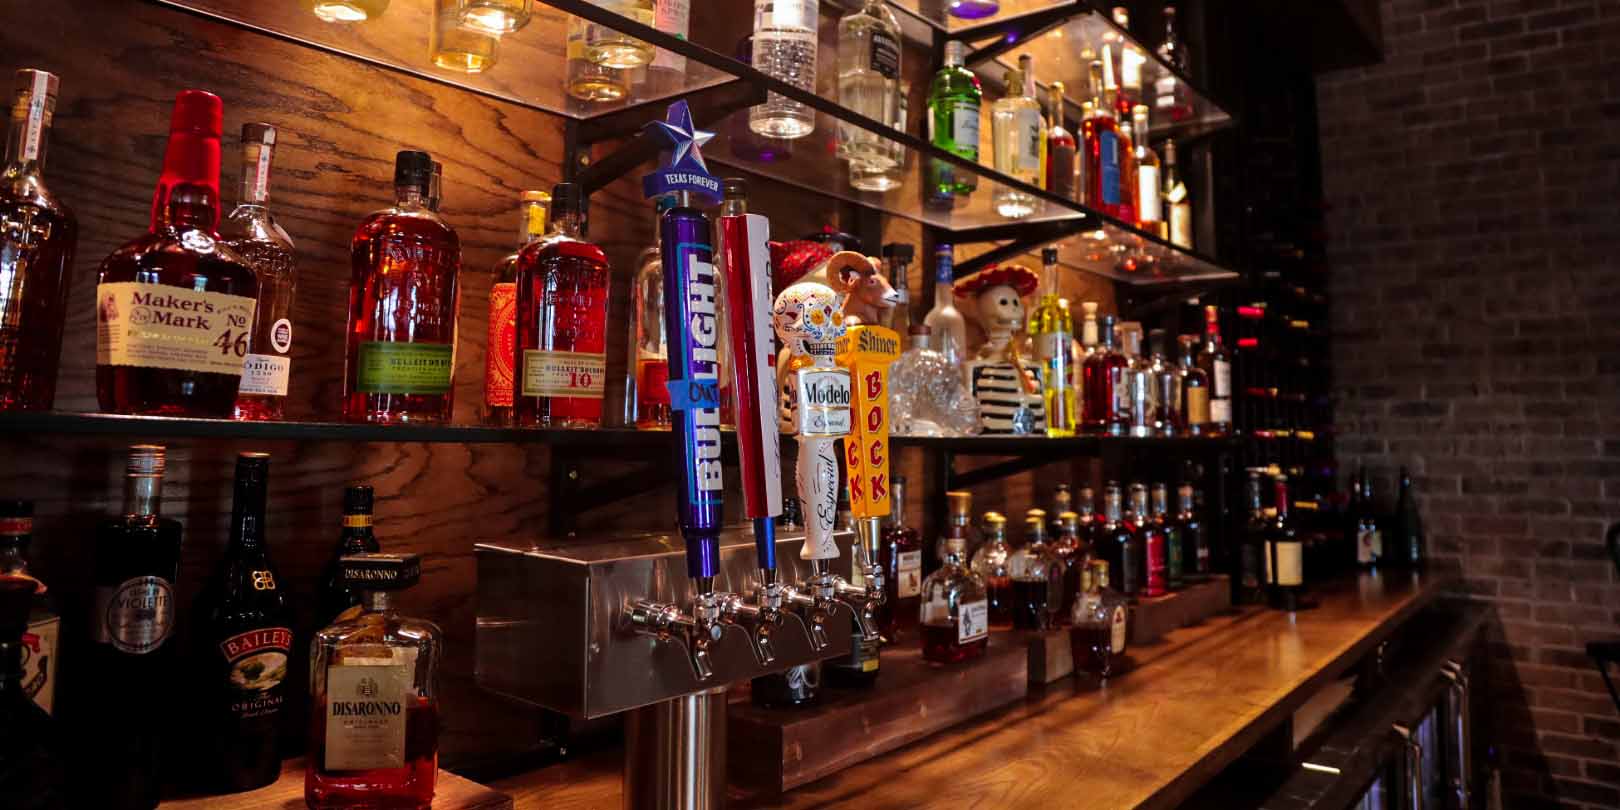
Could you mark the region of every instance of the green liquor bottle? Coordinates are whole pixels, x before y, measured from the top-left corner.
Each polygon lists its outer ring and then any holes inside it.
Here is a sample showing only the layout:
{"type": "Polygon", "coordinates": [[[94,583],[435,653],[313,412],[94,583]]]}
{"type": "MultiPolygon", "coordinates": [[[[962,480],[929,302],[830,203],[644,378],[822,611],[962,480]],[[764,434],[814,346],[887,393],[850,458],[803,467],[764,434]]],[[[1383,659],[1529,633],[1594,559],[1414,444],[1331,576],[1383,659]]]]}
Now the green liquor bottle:
{"type": "MultiPolygon", "coordinates": [[[[982,91],[978,78],[965,67],[965,44],[959,41],[948,41],[945,47],[944,64],[932,80],[929,96],[929,138],[934,145],[969,160],[977,161],[979,157],[979,132],[982,91]]],[[[977,175],[942,161],[935,161],[931,164],[929,193],[937,199],[950,199],[957,194],[971,194],[977,187],[977,175]]]]}

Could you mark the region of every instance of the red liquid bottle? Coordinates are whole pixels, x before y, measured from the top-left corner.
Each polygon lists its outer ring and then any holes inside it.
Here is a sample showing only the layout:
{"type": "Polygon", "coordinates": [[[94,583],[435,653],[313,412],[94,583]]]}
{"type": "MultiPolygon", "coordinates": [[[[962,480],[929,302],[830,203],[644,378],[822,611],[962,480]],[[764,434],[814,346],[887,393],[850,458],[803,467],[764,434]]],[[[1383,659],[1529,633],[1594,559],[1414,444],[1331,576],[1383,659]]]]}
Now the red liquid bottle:
{"type": "Polygon", "coordinates": [[[55,104],[59,78],[42,70],[18,70],[6,146],[5,168],[0,177],[0,410],[48,410],[53,403],[76,234],[76,221],[71,211],[48,191],[42,179],[47,139],[55,104]]]}
{"type": "Polygon", "coordinates": [[[1141,576],[1139,581],[1142,595],[1146,597],[1159,597],[1168,594],[1166,537],[1160,526],[1154,521],[1149,508],[1148,489],[1141,484],[1132,484],[1130,490],[1130,508],[1127,520],[1135,535],[1136,551],[1145,562],[1140,568],[1141,576]]]}
{"type": "Polygon", "coordinates": [[[519,258],[518,281],[516,411],[516,426],[590,429],[601,426],[606,375],[605,352],[607,298],[610,274],[606,259],[600,247],[581,239],[583,191],[575,184],[563,183],[553,188],[551,216],[553,231],[548,237],[525,248],[519,258]]]}
{"type": "Polygon", "coordinates": [[[487,425],[511,426],[514,413],[514,379],[516,367],[516,331],[517,269],[522,247],[543,238],[547,231],[550,195],[542,190],[523,191],[521,198],[520,244],[517,250],[500,260],[493,272],[494,279],[489,298],[489,314],[486,347],[484,398],[484,420],[487,425]]]}
{"type": "Polygon", "coordinates": [[[359,225],[351,245],[352,278],[350,287],[344,389],[344,415],[347,420],[377,423],[438,423],[451,421],[453,405],[453,367],[459,295],[460,244],[456,232],[427,206],[426,195],[434,164],[428,153],[408,150],[397,153],[395,170],[396,204],[372,214],[359,225]]]}
{"type": "Polygon", "coordinates": [[[153,199],[150,231],[116,249],[101,265],[96,293],[97,321],[97,390],[100,407],[107,412],[186,417],[231,417],[255,321],[257,277],[240,255],[220,241],[217,229],[220,217],[219,175],[222,104],[217,95],[188,89],[176,97],[162,173],[153,199]]]}
{"type": "Polygon", "coordinates": [[[1127,358],[1115,349],[1114,317],[1106,315],[1099,318],[1099,348],[1084,360],[1082,368],[1084,404],[1082,414],[1086,432],[1125,435],[1130,418],[1117,407],[1116,393],[1128,364],[1127,358]]]}

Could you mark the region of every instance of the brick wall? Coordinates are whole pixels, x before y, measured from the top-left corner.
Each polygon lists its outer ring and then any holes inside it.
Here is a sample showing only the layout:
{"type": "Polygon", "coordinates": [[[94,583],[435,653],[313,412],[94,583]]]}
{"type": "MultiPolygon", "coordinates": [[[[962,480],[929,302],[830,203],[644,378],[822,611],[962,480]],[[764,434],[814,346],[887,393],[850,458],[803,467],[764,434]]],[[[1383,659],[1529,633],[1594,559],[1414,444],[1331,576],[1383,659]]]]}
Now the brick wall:
{"type": "Polygon", "coordinates": [[[1324,181],[1330,216],[1335,383],[1342,429],[1337,451],[1345,467],[1368,463],[1389,498],[1391,466],[1405,463],[1414,471],[1435,560],[1460,571],[1463,590],[1496,606],[1493,694],[1507,807],[1620,808],[1620,718],[1582,649],[1585,641],[1620,636],[1620,585],[1602,547],[1605,526],[1620,514],[1620,210],[1620,3],[1604,0],[1383,0],[1386,59],[1382,65],[1326,75],[1319,84],[1324,181]]]}

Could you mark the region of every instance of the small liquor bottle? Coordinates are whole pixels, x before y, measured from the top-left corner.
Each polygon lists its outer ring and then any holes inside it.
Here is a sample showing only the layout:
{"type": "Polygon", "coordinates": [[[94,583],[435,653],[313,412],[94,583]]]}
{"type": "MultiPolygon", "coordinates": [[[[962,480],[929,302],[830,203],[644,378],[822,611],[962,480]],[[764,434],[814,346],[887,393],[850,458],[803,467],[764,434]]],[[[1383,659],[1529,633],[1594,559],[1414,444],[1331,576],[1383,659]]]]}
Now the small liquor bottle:
{"type": "Polygon", "coordinates": [[[487,424],[510,427],[513,423],[514,372],[517,354],[516,346],[517,278],[518,259],[522,248],[546,235],[550,195],[543,191],[531,190],[522,192],[520,208],[519,248],[499,261],[493,272],[494,282],[490,290],[484,388],[484,417],[487,424]]]}
{"type": "MultiPolygon", "coordinates": [[[[930,88],[928,104],[928,136],[933,145],[973,162],[978,162],[980,149],[980,112],[983,93],[977,75],[965,68],[966,43],[952,39],[945,44],[943,65],[933,78],[930,88]]],[[[930,167],[929,196],[949,201],[956,195],[970,195],[977,187],[977,174],[942,162],[933,162],[930,167]]]]}
{"type": "Polygon", "coordinates": [[[227,794],[254,789],[275,782],[281,771],[280,738],[282,712],[294,682],[287,682],[293,645],[293,617],[265,543],[266,498],[269,455],[245,451],[237,459],[230,538],[219,570],[201,592],[194,613],[200,629],[194,630],[200,674],[198,755],[201,763],[200,787],[227,794]]]}
{"type": "Polygon", "coordinates": [[[1046,542],[1045,516],[1033,515],[1026,518],[1024,530],[1025,543],[1009,556],[1007,566],[1012,592],[1011,603],[1012,623],[1015,628],[1027,630],[1046,630],[1055,626],[1062,602],[1065,565],[1052,545],[1046,542]]]}
{"type": "Polygon", "coordinates": [[[1383,541],[1375,508],[1371,482],[1367,475],[1365,467],[1360,467],[1357,478],[1351,481],[1352,493],[1350,514],[1346,531],[1354,545],[1357,566],[1363,569],[1373,569],[1381,564],[1384,554],[1383,541]]]}
{"type": "Polygon", "coordinates": [[[1127,599],[1110,587],[1110,565],[1107,561],[1093,560],[1082,575],[1082,594],[1076,601],[1071,612],[1072,629],[1071,634],[1072,655],[1077,669],[1090,674],[1105,682],[1112,675],[1121,671],[1130,635],[1130,612],[1127,599]]]}
{"type": "Polygon", "coordinates": [[[1426,564],[1427,551],[1424,533],[1408,470],[1404,466],[1399,469],[1399,486],[1397,502],[1392,522],[1396,565],[1420,569],[1426,564]]]}
{"type": "Polygon", "coordinates": [[[1007,564],[1013,550],[1006,540],[1006,518],[998,512],[986,512],[980,520],[985,541],[972,556],[970,569],[983,582],[988,602],[989,620],[1000,625],[1012,622],[1012,585],[1007,564]]]}
{"type": "Polygon", "coordinates": [[[930,328],[933,339],[933,347],[943,355],[947,363],[960,371],[968,356],[967,349],[965,319],[954,303],[954,268],[953,249],[950,244],[939,244],[936,248],[936,266],[934,290],[935,304],[925,316],[924,323],[930,328]]]}
{"type": "MultiPolygon", "coordinates": [[[[809,92],[815,92],[819,0],[755,0],[752,65],[761,72],[809,92]]],[[[749,126],[756,134],[776,138],[799,138],[811,134],[815,127],[815,112],[805,104],[771,92],[765,103],[749,108],[749,126]]]]}
{"type": "Polygon", "coordinates": [[[1265,601],[1262,561],[1264,545],[1263,537],[1269,525],[1262,502],[1262,488],[1259,471],[1250,469],[1246,485],[1246,497],[1248,505],[1248,518],[1241,534],[1237,556],[1235,560],[1236,574],[1233,579],[1233,604],[1259,604],[1265,601]]]}
{"type": "Polygon", "coordinates": [[[76,220],[71,211],[46,188],[42,176],[59,81],[55,74],[26,68],[17,72],[7,134],[5,167],[0,176],[0,410],[49,410],[53,403],[76,236],[76,220]]]}
{"type": "Polygon", "coordinates": [[[1264,559],[1265,579],[1272,607],[1287,611],[1298,610],[1300,603],[1300,596],[1304,583],[1304,554],[1303,543],[1289,519],[1289,499],[1286,475],[1276,475],[1274,479],[1274,504],[1275,514],[1265,532],[1264,559]]]}
{"type": "Polygon", "coordinates": [[[31,542],[34,505],[31,501],[0,500],[0,576],[28,580],[33,586],[34,594],[26,622],[30,652],[22,666],[21,689],[47,714],[53,710],[54,689],[59,677],[57,671],[61,618],[53,607],[45,584],[29,571],[27,556],[31,542]]]}
{"type": "Polygon", "coordinates": [[[350,808],[427,808],[432,801],[437,771],[438,695],[437,671],[443,647],[442,632],[434,623],[397,614],[391,602],[394,592],[413,586],[420,578],[420,558],[414,554],[360,554],[342,558],[345,584],[363,592],[364,611],[353,618],[335,623],[316,634],[313,640],[310,683],[313,719],[306,763],[305,799],[311,810],[346,810],[350,808]]]}
{"type": "Polygon", "coordinates": [[[1162,540],[1164,562],[1164,582],[1167,589],[1172,591],[1184,588],[1187,560],[1179,523],[1170,519],[1167,484],[1153,483],[1150,491],[1151,511],[1151,524],[1162,540]]]}
{"type": "Polygon", "coordinates": [[[102,411],[160,416],[231,417],[252,335],[258,286],[255,274],[240,255],[220,241],[217,232],[220,215],[219,175],[222,104],[217,95],[188,89],[176,97],[162,173],[153,200],[151,226],[148,233],[117,248],[100,266],[97,289],[97,394],[102,411]],[[218,313],[211,317],[198,316],[199,312],[218,313]]]}
{"type": "Polygon", "coordinates": [[[1165,215],[1169,241],[1178,247],[1189,251],[1193,248],[1191,203],[1189,192],[1177,168],[1177,152],[1175,142],[1167,138],[1163,146],[1163,202],[1167,209],[1165,215]]]}
{"type": "Polygon", "coordinates": [[[1231,413],[1232,390],[1230,358],[1222,344],[1218,308],[1209,304],[1205,309],[1205,339],[1203,347],[1196,361],[1198,366],[1205,374],[1210,383],[1209,405],[1210,409],[1210,432],[1215,435],[1225,435],[1232,431],[1231,413]]]}
{"type": "MultiPolygon", "coordinates": [[[[1035,84],[1031,57],[1026,54],[1019,56],[1019,68],[1007,71],[1004,84],[1009,94],[992,103],[992,130],[993,164],[997,170],[1013,178],[1038,187],[1045,184],[1042,160],[1046,125],[1034,90],[1035,84]]],[[[997,213],[1006,218],[1022,218],[1035,212],[1037,201],[1033,195],[998,185],[992,202],[997,213]]]]}
{"type": "Polygon", "coordinates": [[[1184,482],[1178,488],[1178,509],[1175,520],[1182,550],[1181,555],[1187,578],[1192,581],[1204,581],[1211,572],[1211,558],[1208,534],[1195,508],[1193,486],[1184,482]]]}
{"type": "Polygon", "coordinates": [[[1089,548],[1082,536],[1078,513],[1071,511],[1062,511],[1058,516],[1052,543],[1053,549],[1063,566],[1062,600],[1058,610],[1060,616],[1066,617],[1079,591],[1080,570],[1090,558],[1089,548]]]}
{"type": "Polygon", "coordinates": [[[919,617],[924,660],[938,664],[952,664],[982,656],[988,647],[989,613],[988,599],[983,581],[963,564],[965,549],[961,535],[944,537],[945,555],[943,566],[923,580],[919,617]]]}
{"type": "Polygon", "coordinates": [[[1210,381],[1205,371],[1197,366],[1195,358],[1199,339],[1194,335],[1181,335],[1179,339],[1181,350],[1177,373],[1179,379],[1182,426],[1188,435],[1197,436],[1211,435],[1212,429],[1210,422],[1210,381]]]}
{"type": "Polygon", "coordinates": [[[1159,157],[1149,145],[1149,111],[1147,106],[1139,104],[1132,109],[1134,141],[1134,161],[1136,176],[1136,226],[1141,229],[1165,239],[1168,234],[1167,226],[1164,221],[1159,157]]]}
{"type": "Polygon", "coordinates": [[[67,784],[68,742],[48,712],[30,699],[24,659],[33,642],[29,640],[31,607],[35,598],[36,580],[0,573],[0,727],[6,730],[0,737],[0,780],[4,785],[9,805],[21,810],[55,810],[68,807],[67,784]]]}
{"type": "Polygon", "coordinates": [[[902,476],[894,476],[890,483],[891,509],[887,525],[883,532],[880,550],[880,561],[885,577],[885,600],[879,611],[880,628],[887,643],[895,643],[902,629],[909,630],[917,613],[917,606],[920,601],[922,573],[922,547],[919,531],[906,525],[905,512],[907,488],[906,479],[902,476]]]}
{"type": "MultiPolygon", "coordinates": [[[[1133,573],[1130,569],[1135,568],[1136,585],[1142,597],[1158,597],[1167,594],[1166,570],[1167,560],[1165,537],[1153,521],[1149,508],[1148,492],[1145,486],[1139,483],[1132,483],[1129,489],[1129,505],[1125,519],[1134,536],[1134,545],[1123,559],[1122,577],[1133,573]],[[1135,567],[1132,563],[1133,558],[1139,562],[1135,567]]],[[[1124,589],[1128,595],[1132,590],[1127,583],[1124,589]]]]}
{"type": "Polygon", "coordinates": [[[1129,365],[1127,357],[1115,349],[1114,316],[1106,315],[1100,318],[1099,334],[1101,341],[1097,350],[1083,361],[1084,422],[1087,432],[1119,436],[1126,434],[1129,424],[1129,413],[1119,408],[1119,392],[1126,383],[1126,375],[1129,365]]]}
{"type": "Polygon", "coordinates": [[[374,492],[371,486],[349,486],[344,489],[342,527],[339,539],[329,561],[322,571],[317,602],[317,620],[321,626],[349,619],[358,613],[363,602],[360,590],[349,586],[343,578],[342,558],[346,556],[380,552],[380,547],[373,533],[373,512],[374,492]]]}
{"type": "Polygon", "coordinates": [[[395,205],[369,215],[358,228],[352,242],[344,392],[344,415],[348,420],[378,423],[448,423],[452,418],[455,341],[459,302],[460,241],[455,231],[425,204],[434,161],[425,151],[399,151],[395,166],[395,205]]]}
{"type": "Polygon", "coordinates": [[[518,390],[516,394],[517,426],[592,429],[601,427],[606,374],[606,311],[610,269],[601,248],[582,239],[583,201],[580,186],[563,182],[553,188],[551,206],[552,233],[543,240],[530,244],[520,253],[517,288],[518,390]]]}
{"type": "Polygon", "coordinates": [[[249,349],[243,369],[234,415],[238,420],[270,420],[282,418],[290,375],[293,334],[292,314],[296,280],[292,241],[267,209],[270,170],[277,133],[273,125],[249,122],[242,127],[242,176],[239,203],[220,227],[227,244],[247,262],[258,278],[258,297],[249,349]]]}
{"type": "Polygon", "coordinates": [[[1078,147],[1074,135],[1064,126],[1065,110],[1065,88],[1063,82],[1053,82],[1048,91],[1048,126],[1046,132],[1046,165],[1045,188],[1055,194],[1066,199],[1076,199],[1077,170],[1076,165],[1078,147]]]}
{"type": "Polygon", "coordinates": [[[664,195],[655,200],[655,240],[639,256],[631,290],[629,337],[633,360],[627,364],[625,424],[642,430],[669,429],[671,422],[671,404],[668,388],[668,349],[663,304],[663,278],[658,225],[664,212],[675,205],[675,195],[664,195]]]}
{"type": "Polygon", "coordinates": [[[1145,572],[1146,556],[1142,549],[1141,540],[1133,525],[1127,522],[1124,512],[1124,500],[1120,485],[1111,481],[1105,486],[1103,518],[1096,531],[1093,544],[1101,558],[1109,563],[1111,569],[1119,574],[1119,591],[1133,600],[1141,593],[1145,572]]]}
{"type": "Polygon", "coordinates": [[[1117,216],[1123,197],[1120,172],[1121,154],[1117,124],[1110,106],[1106,105],[1102,96],[1104,65],[1102,61],[1093,61],[1090,66],[1091,82],[1094,93],[1092,115],[1083,124],[1082,131],[1084,142],[1084,174],[1088,182],[1083,200],[1086,205],[1111,216],[1117,216]]]}
{"type": "Polygon", "coordinates": [[[148,810],[158,804],[162,773],[164,728],[172,722],[172,685],[176,672],[173,645],[167,644],[175,627],[175,584],[180,566],[181,524],[159,516],[165,456],[162,446],[138,445],[131,448],[125,481],[124,515],[104,521],[97,530],[94,567],[95,598],[92,652],[85,671],[97,673],[104,687],[94,692],[92,715],[121,729],[119,734],[97,736],[92,754],[99,764],[96,779],[85,781],[85,803],[101,808],[129,808],[148,810]]]}
{"type": "Polygon", "coordinates": [[[1029,320],[1029,333],[1035,345],[1035,352],[1044,367],[1041,379],[1046,419],[1046,435],[1053,437],[1066,437],[1074,435],[1079,418],[1076,396],[1072,383],[1074,375],[1071,367],[1073,331],[1069,311],[1059,297],[1058,280],[1058,249],[1052,245],[1042,249],[1042,290],[1040,300],[1029,320]]]}

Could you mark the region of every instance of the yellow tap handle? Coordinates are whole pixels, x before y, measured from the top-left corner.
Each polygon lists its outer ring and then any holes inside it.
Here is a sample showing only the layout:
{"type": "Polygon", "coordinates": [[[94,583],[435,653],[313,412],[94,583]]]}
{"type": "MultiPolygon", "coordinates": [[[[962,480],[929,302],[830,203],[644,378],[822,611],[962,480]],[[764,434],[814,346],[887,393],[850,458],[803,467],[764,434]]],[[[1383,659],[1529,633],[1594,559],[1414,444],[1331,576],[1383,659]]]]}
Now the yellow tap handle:
{"type": "Polygon", "coordinates": [[[851,513],[856,519],[883,517],[890,513],[889,402],[889,366],[899,357],[900,337],[894,330],[874,325],[852,326],[838,344],[836,361],[850,371],[852,392],[852,430],[845,440],[845,461],[850,490],[851,513]]]}

